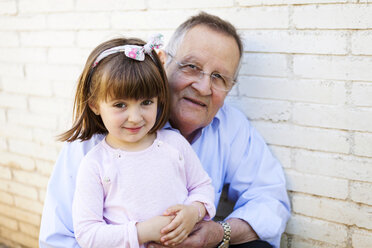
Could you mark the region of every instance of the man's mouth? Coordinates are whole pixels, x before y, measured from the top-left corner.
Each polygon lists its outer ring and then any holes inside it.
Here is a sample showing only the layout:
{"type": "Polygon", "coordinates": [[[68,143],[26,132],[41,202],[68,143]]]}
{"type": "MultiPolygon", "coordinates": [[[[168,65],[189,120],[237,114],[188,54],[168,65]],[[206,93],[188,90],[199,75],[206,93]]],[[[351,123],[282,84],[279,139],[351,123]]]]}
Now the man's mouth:
{"type": "Polygon", "coordinates": [[[196,100],[197,99],[187,98],[189,97],[184,97],[184,99],[193,103],[197,105],[199,105],[203,107],[206,107],[207,106],[204,102],[196,100]]]}

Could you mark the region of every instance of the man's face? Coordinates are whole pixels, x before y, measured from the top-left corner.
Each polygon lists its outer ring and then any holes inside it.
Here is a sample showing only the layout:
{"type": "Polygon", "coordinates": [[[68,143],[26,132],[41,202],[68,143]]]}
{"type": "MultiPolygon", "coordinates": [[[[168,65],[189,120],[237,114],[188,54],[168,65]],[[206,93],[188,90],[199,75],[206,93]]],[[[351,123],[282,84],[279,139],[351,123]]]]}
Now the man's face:
{"type": "Polygon", "coordinates": [[[211,87],[210,77],[206,74],[204,77],[193,80],[188,79],[179,69],[179,65],[175,61],[185,64],[190,63],[197,66],[207,73],[218,73],[233,78],[235,74],[240,59],[238,46],[233,37],[222,34],[200,24],[189,30],[186,34],[174,57],[166,66],[166,70],[169,82],[171,93],[171,113],[170,120],[172,125],[180,130],[183,135],[190,141],[197,130],[208,125],[212,121],[218,110],[222,107],[225,98],[228,92],[216,90],[211,87]]]}

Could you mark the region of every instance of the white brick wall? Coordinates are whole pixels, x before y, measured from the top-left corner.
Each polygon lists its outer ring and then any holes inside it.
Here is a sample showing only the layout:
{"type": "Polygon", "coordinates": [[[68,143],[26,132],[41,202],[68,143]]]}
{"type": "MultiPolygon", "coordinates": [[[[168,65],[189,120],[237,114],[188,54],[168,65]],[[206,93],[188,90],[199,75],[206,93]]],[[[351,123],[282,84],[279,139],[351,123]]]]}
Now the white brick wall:
{"type": "Polygon", "coordinates": [[[75,82],[91,49],[103,41],[120,35],[135,36],[145,39],[154,31],[163,32],[167,41],[173,30],[189,16],[203,10],[230,20],[238,29],[244,40],[245,52],[238,85],[233,89],[228,100],[242,110],[261,133],[284,168],[293,209],[293,215],[282,238],[281,246],[288,248],[371,247],[372,241],[372,17],[372,0],[366,0],[197,0],[184,1],[154,0],[123,1],[119,0],[1,0],[0,5],[0,242],[13,247],[37,247],[38,232],[47,182],[62,144],[55,141],[55,136],[70,125],[75,82]]]}

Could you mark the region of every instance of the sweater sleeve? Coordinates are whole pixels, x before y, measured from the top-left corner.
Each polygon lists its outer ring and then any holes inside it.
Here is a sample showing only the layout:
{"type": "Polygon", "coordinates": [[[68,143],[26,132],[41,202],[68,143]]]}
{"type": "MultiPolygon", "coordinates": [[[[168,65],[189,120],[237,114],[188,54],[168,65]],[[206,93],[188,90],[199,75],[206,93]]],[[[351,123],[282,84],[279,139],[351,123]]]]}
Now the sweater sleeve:
{"type": "Polygon", "coordinates": [[[81,247],[116,247],[137,248],[139,247],[137,235],[136,222],[130,221],[124,224],[117,225],[107,224],[103,218],[104,200],[104,192],[99,173],[99,166],[95,163],[94,159],[89,159],[85,157],[80,166],[77,176],[76,187],[73,201],[72,210],[73,224],[75,232],[75,236],[78,242],[81,247]]]}

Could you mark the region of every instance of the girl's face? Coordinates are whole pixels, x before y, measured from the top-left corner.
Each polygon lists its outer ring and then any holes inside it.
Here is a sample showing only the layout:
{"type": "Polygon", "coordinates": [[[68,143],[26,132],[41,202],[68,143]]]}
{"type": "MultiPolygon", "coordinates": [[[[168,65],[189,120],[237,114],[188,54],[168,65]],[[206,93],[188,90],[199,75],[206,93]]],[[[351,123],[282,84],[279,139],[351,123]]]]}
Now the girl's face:
{"type": "Polygon", "coordinates": [[[94,113],[101,115],[104,124],[108,131],[108,134],[105,141],[111,146],[115,148],[121,148],[127,150],[141,150],[151,145],[155,138],[155,134],[148,134],[148,133],[154,125],[156,121],[157,111],[157,104],[158,98],[155,97],[150,99],[142,99],[138,100],[132,99],[110,99],[106,101],[99,101],[96,106],[90,106],[94,113]]]}

